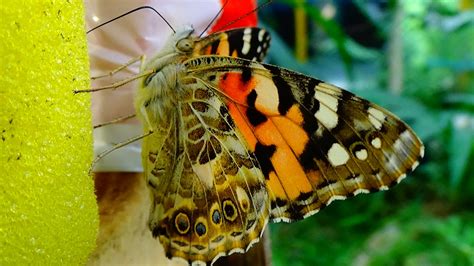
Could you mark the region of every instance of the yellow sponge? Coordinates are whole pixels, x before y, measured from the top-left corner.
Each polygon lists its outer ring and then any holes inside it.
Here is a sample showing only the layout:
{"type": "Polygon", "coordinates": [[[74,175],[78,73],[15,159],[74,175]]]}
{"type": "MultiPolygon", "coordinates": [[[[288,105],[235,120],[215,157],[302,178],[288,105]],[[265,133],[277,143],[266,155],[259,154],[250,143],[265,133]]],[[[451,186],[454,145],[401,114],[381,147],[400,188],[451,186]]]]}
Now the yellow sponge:
{"type": "Polygon", "coordinates": [[[0,131],[0,265],[83,265],[95,245],[95,240],[98,229],[98,217],[92,178],[87,174],[92,156],[90,96],[86,94],[73,95],[73,89],[85,89],[89,87],[87,50],[84,28],[82,1],[53,0],[47,1],[29,0],[25,1],[5,0],[0,6],[0,131]]]}

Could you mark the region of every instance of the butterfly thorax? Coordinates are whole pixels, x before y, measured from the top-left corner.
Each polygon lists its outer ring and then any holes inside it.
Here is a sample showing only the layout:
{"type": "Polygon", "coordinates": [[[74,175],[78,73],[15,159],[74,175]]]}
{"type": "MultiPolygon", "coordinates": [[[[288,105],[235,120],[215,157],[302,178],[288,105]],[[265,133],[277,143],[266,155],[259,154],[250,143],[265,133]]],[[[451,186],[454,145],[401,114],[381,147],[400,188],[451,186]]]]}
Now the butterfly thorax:
{"type": "Polygon", "coordinates": [[[194,30],[190,27],[185,27],[173,34],[168,40],[163,49],[150,59],[145,62],[141,68],[141,72],[154,71],[149,75],[144,77],[141,84],[135,100],[135,107],[146,127],[150,129],[155,129],[157,125],[168,124],[173,115],[178,100],[181,99],[182,88],[181,83],[186,71],[183,62],[189,58],[193,50],[196,37],[192,35],[194,30]]]}

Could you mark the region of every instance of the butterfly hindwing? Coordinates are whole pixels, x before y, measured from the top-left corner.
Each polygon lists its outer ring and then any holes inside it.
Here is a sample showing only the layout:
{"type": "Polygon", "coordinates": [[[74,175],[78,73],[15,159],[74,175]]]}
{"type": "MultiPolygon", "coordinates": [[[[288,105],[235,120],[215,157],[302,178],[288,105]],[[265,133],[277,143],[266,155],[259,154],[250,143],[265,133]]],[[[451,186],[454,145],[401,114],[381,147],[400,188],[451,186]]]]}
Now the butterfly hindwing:
{"type": "Polygon", "coordinates": [[[249,151],[249,146],[243,135],[235,127],[234,119],[229,115],[229,110],[225,98],[200,80],[187,75],[180,75],[179,88],[170,86],[170,77],[177,75],[181,68],[176,64],[185,58],[198,58],[204,54],[215,54],[259,60],[263,59],[267,50],[270,38],[266,30],[254,28],[237,29],[210,35],[201,39],[187,34],[193,30],[187,28],[176,33],[168,42],[171,46],[165,48],[143,66],[142,70],[163,68],[162,58],[169,52],[180,47],[186,50],[190,43],[194,45],[190,53],[182,56],[181,52],[173,62],[177,65],[168,65],[158,73],[153,73],[143,80],[142,86],[135,100],[137,112],[145,125],[145,130],[152,128],[154,133],[144,139],[142,157],[146,177],[152,196],[152,205],[149,222],[153,236],[159,239],[163,246],[167,257],[183,258],[190,263],[211,263],[221,256],[236,252],[244,252],[254,243],[258,241],[269,219],[270,203],[264,179],[254,154],[249,151]]]}
{"type": "Polygon", "coordinates": [[[248,151],[248,146],[242,135],[234,129],[234,123],[228,115],[227,107],[221,97],[198,80],[187,82],[185,93],[179,102],[177,110],[178,118],[176,122],[181,132],[176,137],[182,150],[182,156],[176,158],[175,170],[167,183],[155,188],[155,204],[150,225],[154,235],[160,239],[168,253],[167,257],[180,257],[195,261],[207,262],[215,260],[220,256],[235,252],[243,252],[258,240],[268,220],[269,212],[269,202],[263,176],[254,155],[248,151]]]}
{"type": "Polygon", "coordinates": [[[386,189],[402,180],[410,170],[416,166],[423,151],[422,144],[410,128],[392,114],[382,108],[328,83],[287,70],[273,66],[230,57],[204,57],[190,60],[186,64],[190,75],[207,81],[209,86],[226,96],[229,104],[235,104],[238,111],[230,114],[239,123],[236,128],[242,132],[259,162],[271,199],[271,218],[276,221],[288,221],[301,219],[314,213],[336,199],[343,199],[353,195],[386,189]],[[200,68],[206,68],[205,72],[200,72],[200,68]],[[213,73],[211,79],[208,73],[213,73]]]}

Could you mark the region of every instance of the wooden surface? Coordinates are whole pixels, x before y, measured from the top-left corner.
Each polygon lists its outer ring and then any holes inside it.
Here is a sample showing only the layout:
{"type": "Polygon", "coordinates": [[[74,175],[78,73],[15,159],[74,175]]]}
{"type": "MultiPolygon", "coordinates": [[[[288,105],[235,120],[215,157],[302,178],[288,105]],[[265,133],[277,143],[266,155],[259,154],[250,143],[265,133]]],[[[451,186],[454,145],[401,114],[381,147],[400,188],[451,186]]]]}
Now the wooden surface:
{"type": "MultiPolygon", "coordinates": [[[[89,259],[88,265],[184,265],[166,258],[162,247],[158,240],[153,238],[147,225],[151,199],[143,177],[140,173],[98,173],[95,177],[95,185],[100,217],[100,230],[97,239],[97,247],[89,259]]],[[[245,254],[236,254],[218,259],[214,265],[238,266],[242,265],[253,265],[258,266],[271,265],[267,231],[261,240],[245,254]]]]}

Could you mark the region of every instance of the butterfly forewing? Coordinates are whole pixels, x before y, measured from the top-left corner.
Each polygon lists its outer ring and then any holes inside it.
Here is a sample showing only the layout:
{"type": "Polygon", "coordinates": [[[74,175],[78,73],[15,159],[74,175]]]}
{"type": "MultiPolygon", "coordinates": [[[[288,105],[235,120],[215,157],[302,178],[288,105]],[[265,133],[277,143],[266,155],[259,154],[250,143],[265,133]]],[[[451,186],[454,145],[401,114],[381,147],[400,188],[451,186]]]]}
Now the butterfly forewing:
{"type": "MultiPolygon", "coordinates": [[[[264,179],[257,160],[241,132],[235,129],[235,123],[229,112],[227,99],[199,79],[185,74],[179,82],[179,88],[171,88],[166,98],[156,100],[157,94],[150,91],[159,89],[149,85],[160,75],[153,75],[145,83],[136,100],[138,113],[144,107],[145,124],[150,121],[154,133],[143,141],[143,162],[153,201],[149,224],[154,237],[158,238],[162,244],[168,257],[182,258],[191,263],[211,263],[221,256],[236,252],[244,252],[259,239],[268,221],[270,209],[270,203],[264,179]],[[174,106],[166,109],[162,106],[174,106]]],[[[211,53],[257,60],[263,59],[268,48],[269,36],[265,29],[247,28],[218,33],[196,40],[191,58],[211,53]]],[[[178,72],[179,67],[176,66],[166,73],[178,72]]],[[[152,62],[160,66],[159,59],[153,58],[152,62]]],[[[169,84],[168,80],[161,80],[162,84],[169,84]]]]}
{"type": "Polygon", "coordinates": [[[420,141],[408,126],[386,110],[339,88],[319,80],[277,67],[235,58],[223,57],[203,57],[191,60],[186,63],[190,75],[206,80],[209,86],[225,95],[228,106],[234,106],[237,111],[229,113],[239,123],[235,129],[242,132],[259,162],[270,196],[272,209],[271,218],[276,221],[288,221],[301,219],[313,213],[336,199],[341,199],[358,194],[387,189],[400,181],[418,162],[423,153],[423,147],[420,141]],[[209,80],[209,72],[213,73],[215,79],[209,80]],[[204,72],[200,71],[201,67],[206,68],[204,72]]]}
{"type": "Polygon", "coordinates": [[[196,79],[194,83],[187,81],[186,94],[180,102],[178,110],[181,133],[178,137],[183,151],[183,157],[178,161],[184,165],[172,177],[178,185],[172,198],[179,198],[179,205],[171,206],[167,210],[167,214],[153,226],[160,228],[158,236],[165,242],[170,242],[170,256],[188,257],[191,261],[213,261],[219,256],[234,252],[243,252],[258,239],[268,220],[269,210],[269,202],[263,178],[257,162],[240,132],[235,130],[224,100],[212,90],[206,88],[206,85],[196,79]],[[187,225],[180,228],[180,218],[187,225]]]}

